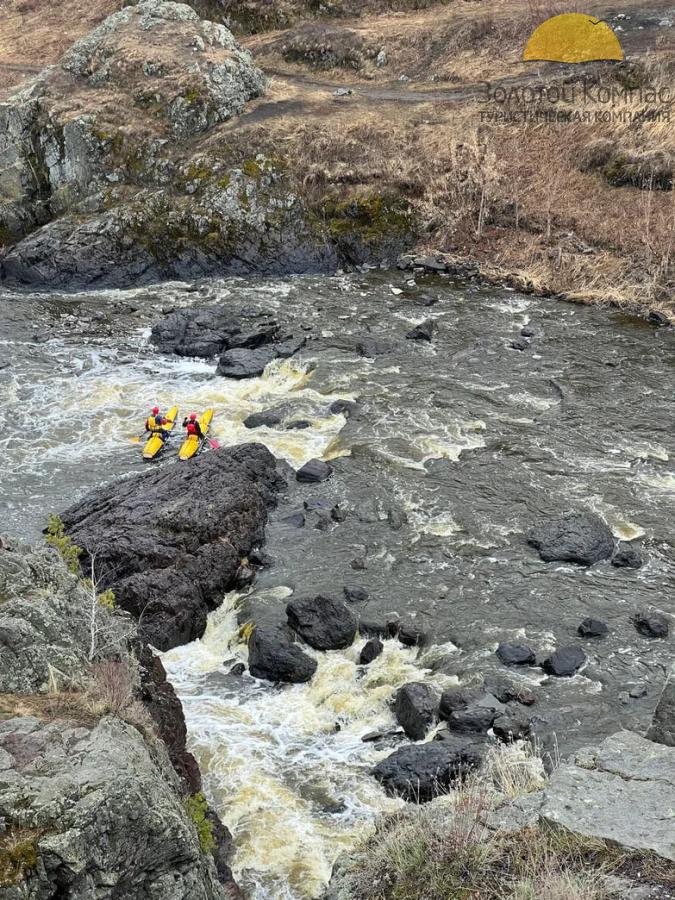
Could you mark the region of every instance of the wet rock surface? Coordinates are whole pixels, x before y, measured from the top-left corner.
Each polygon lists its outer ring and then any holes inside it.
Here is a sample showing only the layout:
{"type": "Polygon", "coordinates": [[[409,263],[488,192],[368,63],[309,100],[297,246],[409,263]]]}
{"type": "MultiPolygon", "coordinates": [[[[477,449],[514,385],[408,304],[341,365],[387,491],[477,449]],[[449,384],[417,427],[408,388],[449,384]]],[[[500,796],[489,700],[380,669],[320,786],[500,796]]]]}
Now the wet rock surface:
{"type": "Polygon", "coordinates": [[[457,746],[454,742],[434,741],[423,744],[407,745],[400,748],[376,765],[372,773],[388,793],[400,796],[409,801],[423,803],[449,788],[454,780],[468,773],[480,763],[480,755],[471,745],[457,746]]]}
{"type": "Polygon", "coordinates": [[[547,673],[555,677],[570,677],[576,673],[586,662],[587,658],[584,652],[578,646],[568,646],[560,648],[544,660],[542,666],[547,673]]]}
{"type": "Polygon", "coordinates": [[[586,566],[590,566],[602,560],[608,559],[614,554],[615,542],[612,533],[606,523],[598,516],[589,512],[567,513],[559,519],[545,522],[530,529],[527,534],[527,541],[538,550],[540,557],[545,561],[564,561],[586,566]]]}
{"type": "Polygon", "coordinates": [[[675,748],[675,662],[668,678],[659,699],[650,728],[647,732],[647,739],[675,748]]]}
{"type": "Polygon", "coordinates": [[[309,681],[317,669],[317,662],[302,650],[301,646],[293,642],[290,637],[283,629],[266,626],[255,626],[248,643],[250,674],[254,677],[276,682],[299,683],[309,681]]]}
{"type": "Polygon", "coordinates": [[[344,603],[327,596],[319,595],[313,598],[299,599],[292,600],[286,608],[289,625],[304,641],[317,650],[334,650],[351,646],[357,631],[357,619],[344,603]]]}
{"type": "Polygon", "coordinates": [[[263,540],[268,507],[273,503],[279,482],[275,460],[266,448],[251,443],[231,450],[216,450],[183,464],[176,464],[99,488],[61,515],[71,539],[84,550],[82,563],[85,570],[93,563],[100,585],[114,590],[119,604],[139,619],[139,634],[156,648],[165,650],[199,637],[205,629],[207,611],[216,607],[237,576],[242,558],[263,540]]]}
{"type": "Polygon", "coordinates": [[[189,357],[200,357],[210,359],[236,347],[253,349],[272,342],[277,335],[280,327],[274,320],[253,315],[247,319],[235,318],[230,308],[225,305],[203,307],[191,307],[174,311],[152,328],[150,341],[160,352],[189,357]]]}
{"type": "Polygon", "coordinates": [[[406,735],[413,740],[423,740],[436,718],[438,710],[438,695],[430,685],[419,682],[406,684],[399,688],[395,695],[393,709],[396,720],[403,728],[406,735]]]}

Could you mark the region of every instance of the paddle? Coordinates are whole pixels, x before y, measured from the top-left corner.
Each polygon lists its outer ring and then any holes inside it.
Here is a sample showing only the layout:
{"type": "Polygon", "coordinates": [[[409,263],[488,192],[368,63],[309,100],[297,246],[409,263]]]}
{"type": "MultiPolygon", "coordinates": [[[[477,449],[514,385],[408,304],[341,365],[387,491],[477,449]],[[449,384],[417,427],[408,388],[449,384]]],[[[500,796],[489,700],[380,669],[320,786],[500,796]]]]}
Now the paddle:
{"type": "Polygon", "coordinates": [[[215,440],[208,438],[206,439],[210,447],[210,448],[215,450],[220,448],[221,445],[215,440]]]}

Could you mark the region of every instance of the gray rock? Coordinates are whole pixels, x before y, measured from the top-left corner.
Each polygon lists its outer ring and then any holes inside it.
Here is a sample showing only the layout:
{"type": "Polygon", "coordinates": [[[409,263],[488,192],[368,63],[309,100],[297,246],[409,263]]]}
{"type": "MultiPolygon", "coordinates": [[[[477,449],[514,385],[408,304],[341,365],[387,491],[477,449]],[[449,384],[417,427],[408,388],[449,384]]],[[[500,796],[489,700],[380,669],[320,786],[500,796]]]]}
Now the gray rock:
{"type": "Polygon", "coordinates": [[[474,705],[463,709],[458,709],[450,713],[446,718],[448,730],[461,734],[470,733],[482,734],[480,733],[487,733],[500,712],[496,709],[488,706],[474,705]]]}
{"type": "Polygon", "coordinates": [[[300,468],[296,473],[296,477],[297,481],[307,483],[318,483],[327,480],[333,474],[333,469],[330,464],[318,459],[311,459],[300,468]]]}
{"type": "Polygon", "coordinates": [[[639,548],[628,542],[620,542],[614,555],[611,562],[614,567],[638,569],[643,565],[644,561],[639,548]]]}
{"type": "Polygon", "coordinates": [[[496,654],[502,663],[507,666],[522,665],[533,665],[536,660],[535,652],[527,645],[517,643],[503,642],[497,646],[496,654]]]}
{"type": "Polygon", "coordinates": [[[435,320],[431,319],[427,319],[406,333],[406,338],[412,340],[431,342],[432,339],[437,327],[435,320]]]}
{"type": "Polygon", "coordinates": [[[393,709],[397,721],[403,728],[407,736],[413,740],[420,740],[424,738],[437,717],[438,707],[438,696],[431,686],[421,682],[412,682],[404,685],[396,692],[393,709]]]}
{"type": "Polygon", "coordinates": [[[446,719],[455,711],[467,708],[469,706],[474,704],[484,696],[485,692],[482,688],[474,687],[469,687],[453,686],[443,691],[440,699],[439,712],[440,718],[446,719]]]}
{"type": "Polygon", "coordinates": [[[675,832],[672,812],[675,807],[675,749],[653,743],[630,732],[620,732],[608,738],[596,749],[578,753],[575,762],[562,765],[554,771],[544,793],[544,800],[540,814],[544,821],[556,826],[561,826],[581,835],[608,840],[631,849],[651,851],[668,860],[675,861],[675,832]]]}
{"type": "Polygon", "coordinates": [[[398,626],[396,633],[400,642],[406,646],[424,646],[428,641],[428,635],[423,629],[410,623],[403,623],[398,626]]]}
{"type": "Polygon", "coordinates": [[[468,745],[458,747],[454,742],[434,741],[429,743],[407,745],[398,749],[392,754],[377,764],[373,770],[373,774],[389,794],[400,796],[409,801],[418,803],[427,802],[447,790],[453,782],[469,773],[480,764],[481,758],[475,747],[468,745]]]}
{"type": "Polygon", "coordinates": [[[506,710],[496,717],[492,725],[493,731],[496,737],[507,743],[528,737],[530,732],[530,717],[519,705],[513,704],[508,704],[506,710]]]}
{"type": "Polygon", "coordinates": [[[105,718],[93,726],[61,720],[46,724],[28,716],[0,722],[0,814],[6,829],[28,829],[39,863],[25,873],[12,897],[45,900],[60,895],[79,900],[94,897],[161,897],[167,900],[222,900],[231,895],[219,883],[213,859],[201,851],[198,834],[186,812],[180,784],[162,743],[117,718],[105,718]]]}
{"type": "Polygon", "coordinates": [[[368,640],[362,649],[359,656],[359,664],[363,665],[367,665],[374,661],[377,657],[381,655],[383,651],[383,642],[376,637],[368,640]]]}
{"type": "Polygon", "coordinates": [[[236,348],[225,351],[221,356],[216,371],[216,375],[236,379],[243,379],[257,377],[263,374],[265,367],[277,357],[275,349],[269,346],[254,349],[236,348]]]}
{"type": "Polygon", "coordinates": [[[569,513],[558,519],[548,521],[534,527],[527,533],[527,541],[538,550],[540,557],[545,561],[564,561],[588,566],[613,556],[615,545],[614,538],[608,526],[599,516],[589,512],[580,513],[569,513]]]}
{"type": "Polygon", "coordinates": [[[277,425],[281,422],[281,416],[272,411],[264,411],[257,413],[253,413],[246,418],[243,423],[246,428],[253,429],[260,427],[273,427],[277,425]]]}
{"type": "Polygon", "coordinates": [[[675,748],[675,662],[668,677],[653,717],[652,723],[647,733],[647,739],[675,748]]]}
{"type": "Polygon", "coordinates": [[[212,358],[221,354],[226,350],[236,348],[256,348],[273,342],[279,330],[278,323],[252,317],[248,320],[235,319],[229,307],[223,304],[215,306],[193,307],[174,311],[152,328],[150,342],[161,352],[187,357],[212,358]]]}
{"type": "Polygon", "coordinates": [[[604,621],[589,617],[583,620],[578,627],[577,631],[580,636],[589,638],[596,637],[603,637],[608,634],[608,626],[604,621]]]}
{"type": "Polygon", "coordinates": [[[359,585],[354,584],[344,585],[343,591],[345,598],[348,602],[364,602],[368,599],[369,595],[366,589],[359,585]]]}
{"type": "Polygon", "coordinates": [[[301,647],[291,641],[283,629],[259,626],[255,626],[248,643],[249,655],[249,672],[254,677],[276,682],[301,683],[309,681],[317,669],[317,662],[300,648],[301,647]]]}
{"type": "Polygon", "coordinates": [[[638,632],[644,636],[652,638],[667,638],[669,631],[669,624],[667,620],[663,615],[649,611],[645,611],[637,613],[633,616],[631,621],[638,632]]]}
{"type": "Polygon", "coordinates": [[[289,624],[311,647],[320,650],[344,649],[352,644],[357,632],[357,620],[344,603],[329,597],[319,595],[310,599],[298,599],[290,601],[286,608],[289,624]]]}
{"type": "Polygon", "coordinates": [[[570,677],[576,673],[585,663],[587,658],[581,648],[574,646],[560,648],[543,661],[542,666],[547,673],[556,677],[570,677]]]}

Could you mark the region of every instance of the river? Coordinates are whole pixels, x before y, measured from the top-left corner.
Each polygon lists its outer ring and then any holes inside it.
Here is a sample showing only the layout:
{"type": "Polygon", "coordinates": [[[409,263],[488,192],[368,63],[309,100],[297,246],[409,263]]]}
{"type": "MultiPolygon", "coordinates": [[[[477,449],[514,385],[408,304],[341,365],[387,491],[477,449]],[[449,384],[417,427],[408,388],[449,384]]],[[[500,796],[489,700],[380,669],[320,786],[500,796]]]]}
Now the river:
{"type": "Polygon", "coordinates": [[[645,606],[675,614],[675,540],[672,527],[675,495],[675,333],[612,312],[431,278],[414,283],[403,272],[378,270],[349,276],[205,281],[194,286],[170,284],[135,291],[56,295],[0,293],[0,436],[3,458],[0,510],[3,531],[36,540],[49,511],[58,511],[101,481],[143,470],[134,437],[150,405],[179,403],[182,412],[215,407],[213,435],[223,445],[258,439],[294,468],[315,456],[333,460],[335,476],[322,486],[300,486],[291,478],[268,527],[268,551],[275,560],[246,595],[231,594],[213,615],[203,640],[165,654],[164,662],[184,704],[192,747],[204,772],[205,789],[236,838],[235,874],[254,900],[294,900],[318,895],[337,854],[370,828],[377,812],[394,808],[367,771],[388,750],[360,740],[366,732],[393,724],[387,702],[398,684],[426,678],[439,686],[500,670],[493,653],[498,640],[523,638],[540,652],[579,641],[575,628],[588,614],[607,620],[611,631],[605,640],[584,644],[589,664],[573,679],[546,680],[534,669],[521,676],[536,688],[538,729],[565,752],[624,727],[639,729],[649,721],[673,641],[649,641],[635,632],[629,616],[645,606]],[[359,585],[370,595],[357,612],[373,620],[393,613],[424,626],[434,644],[418,653],[387,640],[384,654],[365,671],[356,664],[360,646],[319,655],[319,670],[310,684],[282,688],[227,673],[246,653],[238,628],[251,617],[281,619],[286,596],[341,592],[344,585],[359,585]],[[174,306],[225,299],[236,310],[271,312],[305,329],[309,344],[296,358],[272,364],[261,378],[236,382],[214,377],[213,363],[162,357],[147,344],[150,325],[174,306]],[[524,543],[523,533],[539,517],[582,507],[600,512],[618,537],[644,545],[647,564],[639,570],[545,564],[524,543]],[[303,529],[285,520],[316,498],[340,504],[346,519],[321,530],[311,512],[303,529]],[[247,414],[272,408],[311,424],[305,429],[244,428],[247,414]],[[406,332],[426,318],[434,318],[438,329],[431,343],[405,339],[406,332]],[[330,414],[329,405],[338,398],[358,401],[352,416],[330,414]],[[510,347],[525,325],[535,332],[527,350],[510,347]],[[360,355],[353,347],[364,340],[378,342],[374,358],[360,355]]]}

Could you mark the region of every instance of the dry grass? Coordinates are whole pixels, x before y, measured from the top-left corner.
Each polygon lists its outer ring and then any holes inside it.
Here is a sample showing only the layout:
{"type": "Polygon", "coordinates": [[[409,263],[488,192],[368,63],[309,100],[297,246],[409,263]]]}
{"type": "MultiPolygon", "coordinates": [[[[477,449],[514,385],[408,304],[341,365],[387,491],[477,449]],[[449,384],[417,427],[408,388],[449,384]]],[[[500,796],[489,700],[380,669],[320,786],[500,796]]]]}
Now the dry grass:
{"type": "Polygon", "coordinates": [[[448,793],[425,805],[405,809],[380,821],[374,836],[357,850],[356,862],[347,874],[347,893],[357,900],[484,900],[610,900],[606,877],[616,873],[669,887],[675,877],[675,865],[648,854],[625,851],[599,839],[585,837],[542,824],[508,832],[496,830],[490,821],[505,799],[543,787],[544,779],[535,751],[516,745],[489,753],[487,768],[448,793]],[[534,780],[523,778],[523,770],[536,774],[534,780]]]}

